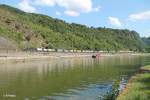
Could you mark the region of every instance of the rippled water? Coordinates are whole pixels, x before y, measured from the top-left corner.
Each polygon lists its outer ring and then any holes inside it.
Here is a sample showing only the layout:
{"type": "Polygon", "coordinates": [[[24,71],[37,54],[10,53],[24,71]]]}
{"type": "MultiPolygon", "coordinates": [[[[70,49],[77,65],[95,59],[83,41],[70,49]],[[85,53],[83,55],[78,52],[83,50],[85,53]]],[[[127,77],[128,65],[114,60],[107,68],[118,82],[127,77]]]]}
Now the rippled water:
{"type": "Polygon", "coordinates": [[[122,79],[126,80],[137,71],[140,67],[141,66],[147,63],[149,63],[150,59],[150,57],[130,56],[124,56],[119,57],[103,57],[99,59],[85,58],[64,59],[60,59],[41,61],[28,62],[5,64],[1,64],[0,67],[0,100],[3,99],[8,100],[43,100],[100,100],[110,89],[112,85],[115,80],[122,80],[122,79]]]}

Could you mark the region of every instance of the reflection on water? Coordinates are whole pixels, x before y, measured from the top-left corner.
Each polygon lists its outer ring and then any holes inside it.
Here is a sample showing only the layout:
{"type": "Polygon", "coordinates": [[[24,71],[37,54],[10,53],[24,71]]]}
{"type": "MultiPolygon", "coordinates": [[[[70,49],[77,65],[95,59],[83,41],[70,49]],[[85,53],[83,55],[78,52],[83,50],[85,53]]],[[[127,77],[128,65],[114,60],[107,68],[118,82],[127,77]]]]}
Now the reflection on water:
{"type": "Polygon", "coordinates": [[[128,56],[124,56],[126,57],[103,57],[99,59],[84,58],[64,59],[59,59],[43,61],[29,62],[21,63],[5,64],[1,64],[0,67],[0,98],[4,99],[19,100],[29,100],[33,99],[34,100],[38,99],[47,100],[98,100],[109,91],[112,85],[112,84],[115,80],[119,80],[123,78],[126,79],[130,76],[142,65],[146,62],[147,64],[150,58],[150,57],[128,56]]]}

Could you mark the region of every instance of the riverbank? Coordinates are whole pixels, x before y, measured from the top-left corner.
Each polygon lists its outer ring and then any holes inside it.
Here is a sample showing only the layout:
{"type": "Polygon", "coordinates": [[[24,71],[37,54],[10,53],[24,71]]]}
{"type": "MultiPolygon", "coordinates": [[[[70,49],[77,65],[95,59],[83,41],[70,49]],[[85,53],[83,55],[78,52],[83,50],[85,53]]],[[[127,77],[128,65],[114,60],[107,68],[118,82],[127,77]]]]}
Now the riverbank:
{"type": "Polygon", "coordinates": [[[148,66],[145,66],[140,69],[138,73],[132,77],[131,78],[125,88],[120,94],[117,99],[118,100],[150,100],[150,65],[146,65],[148,66]]]}
{"type": "MultiPolygon", "coordinates": [[[[71,53],[55,52],[11,52],[9,53],[0,53],[0,63],[13,62],[18,62],[22,61],[20,62],[31,61],[35,60],[48,59],[52,59],[67,58],[84,58],[82,57],[86,58],[89,57],[89,58],[93,56],[91,55],[95,55],[99,53],[71,53]]],[[[139,55],[143,56],[150,55],[150,54],[146,54],[136,53],[132,54],[134,53],[129,54],[131,53],[116,54],[118,53],[114,54],[110,53],[104,53],[99,55],[101,56],[100,57],[116,56],[139,56],[139,55]]]]}
{"type": "Polygon", "coordinates": [[[20,62],[31,61],[36,60],[47,59],[51,59],[66,58],[75,58],[88,57],[92,57],[93,54],[96,54],[94,53],[64,53],[50,52],[52,53],[44,52],[18,52],[14,53],[0,53],[0,63],[13,62],[20,62]]]}

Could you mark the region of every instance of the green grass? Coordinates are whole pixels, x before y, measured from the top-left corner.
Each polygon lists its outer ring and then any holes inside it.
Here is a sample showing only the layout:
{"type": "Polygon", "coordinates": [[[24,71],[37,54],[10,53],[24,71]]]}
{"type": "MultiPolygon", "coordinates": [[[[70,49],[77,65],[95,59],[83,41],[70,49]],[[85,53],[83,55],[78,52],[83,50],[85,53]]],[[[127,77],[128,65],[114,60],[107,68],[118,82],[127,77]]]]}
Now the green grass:
{"type": "Polygon", "coordinates": [[[6,28],[8,27],[0,26],[0,36],[7,38],[9,38],[11,40],[15,41],[18,46],[21,47],[21,43],[23,40],[23,36],[24,38],[23,33],[14,31],[10,29],[6,28]]]}
{"type": "MultiPolygon", "coordinates": [[[[144,72],[146,73],[140,73],[136,75],[135,76],[132,82],[127,85],[128,89],[127,89],[116,99],[119,100],[150,100],[150,73],[148,72],[144,72]]],[[[147,70],[149,70],[150,72],[150,65],[142,67],[142,69],[147,70]]]]}
{"type": "Polygon", "coordinates": [[[143,68],[149,70],[150,70],[150,65],[146,65],[148,66],[144,66],[143,68]]]}

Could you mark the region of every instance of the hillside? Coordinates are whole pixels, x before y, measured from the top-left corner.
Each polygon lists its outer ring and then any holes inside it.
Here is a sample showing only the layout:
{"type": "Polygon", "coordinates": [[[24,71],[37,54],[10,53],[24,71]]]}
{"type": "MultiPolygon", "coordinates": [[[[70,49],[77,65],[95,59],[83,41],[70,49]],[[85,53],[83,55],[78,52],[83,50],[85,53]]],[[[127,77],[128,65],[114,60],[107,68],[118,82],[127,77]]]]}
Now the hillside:
{"type": "Polygon", "coordinates": [[[45,15],[30,13],[26,13],[18,9],[5,5],[0,5],[0,37],[2,37],[11,41],[14,41],[12,45],[17,45],[17,49],[34,48],[40,47],[47,48],[53,48],[68,49],[97,50],[137,50],[139,51],[143,49],[144,44],[143,42],[136,31],[132,31],[125,29],[116,29],[104,28],[98,27],[100,28],[86,27],[88,26],[73,23],[69,24],[64,21],[50,17],[45,15]]]}
{"type": "Polygon", "coordinates": [[[150,46],[150,37],[145,38],[147,37],[145,37],[141,39],[146,43],[146,44],[150,46]]]}
{"type": "Polygon", "coordinates": [[[149,52],[150,54],[150,37],[145,38],[147,37],[145,37],[141,39],[145,42],[146,46],[145,48],[146,52],[149,52]]]}

